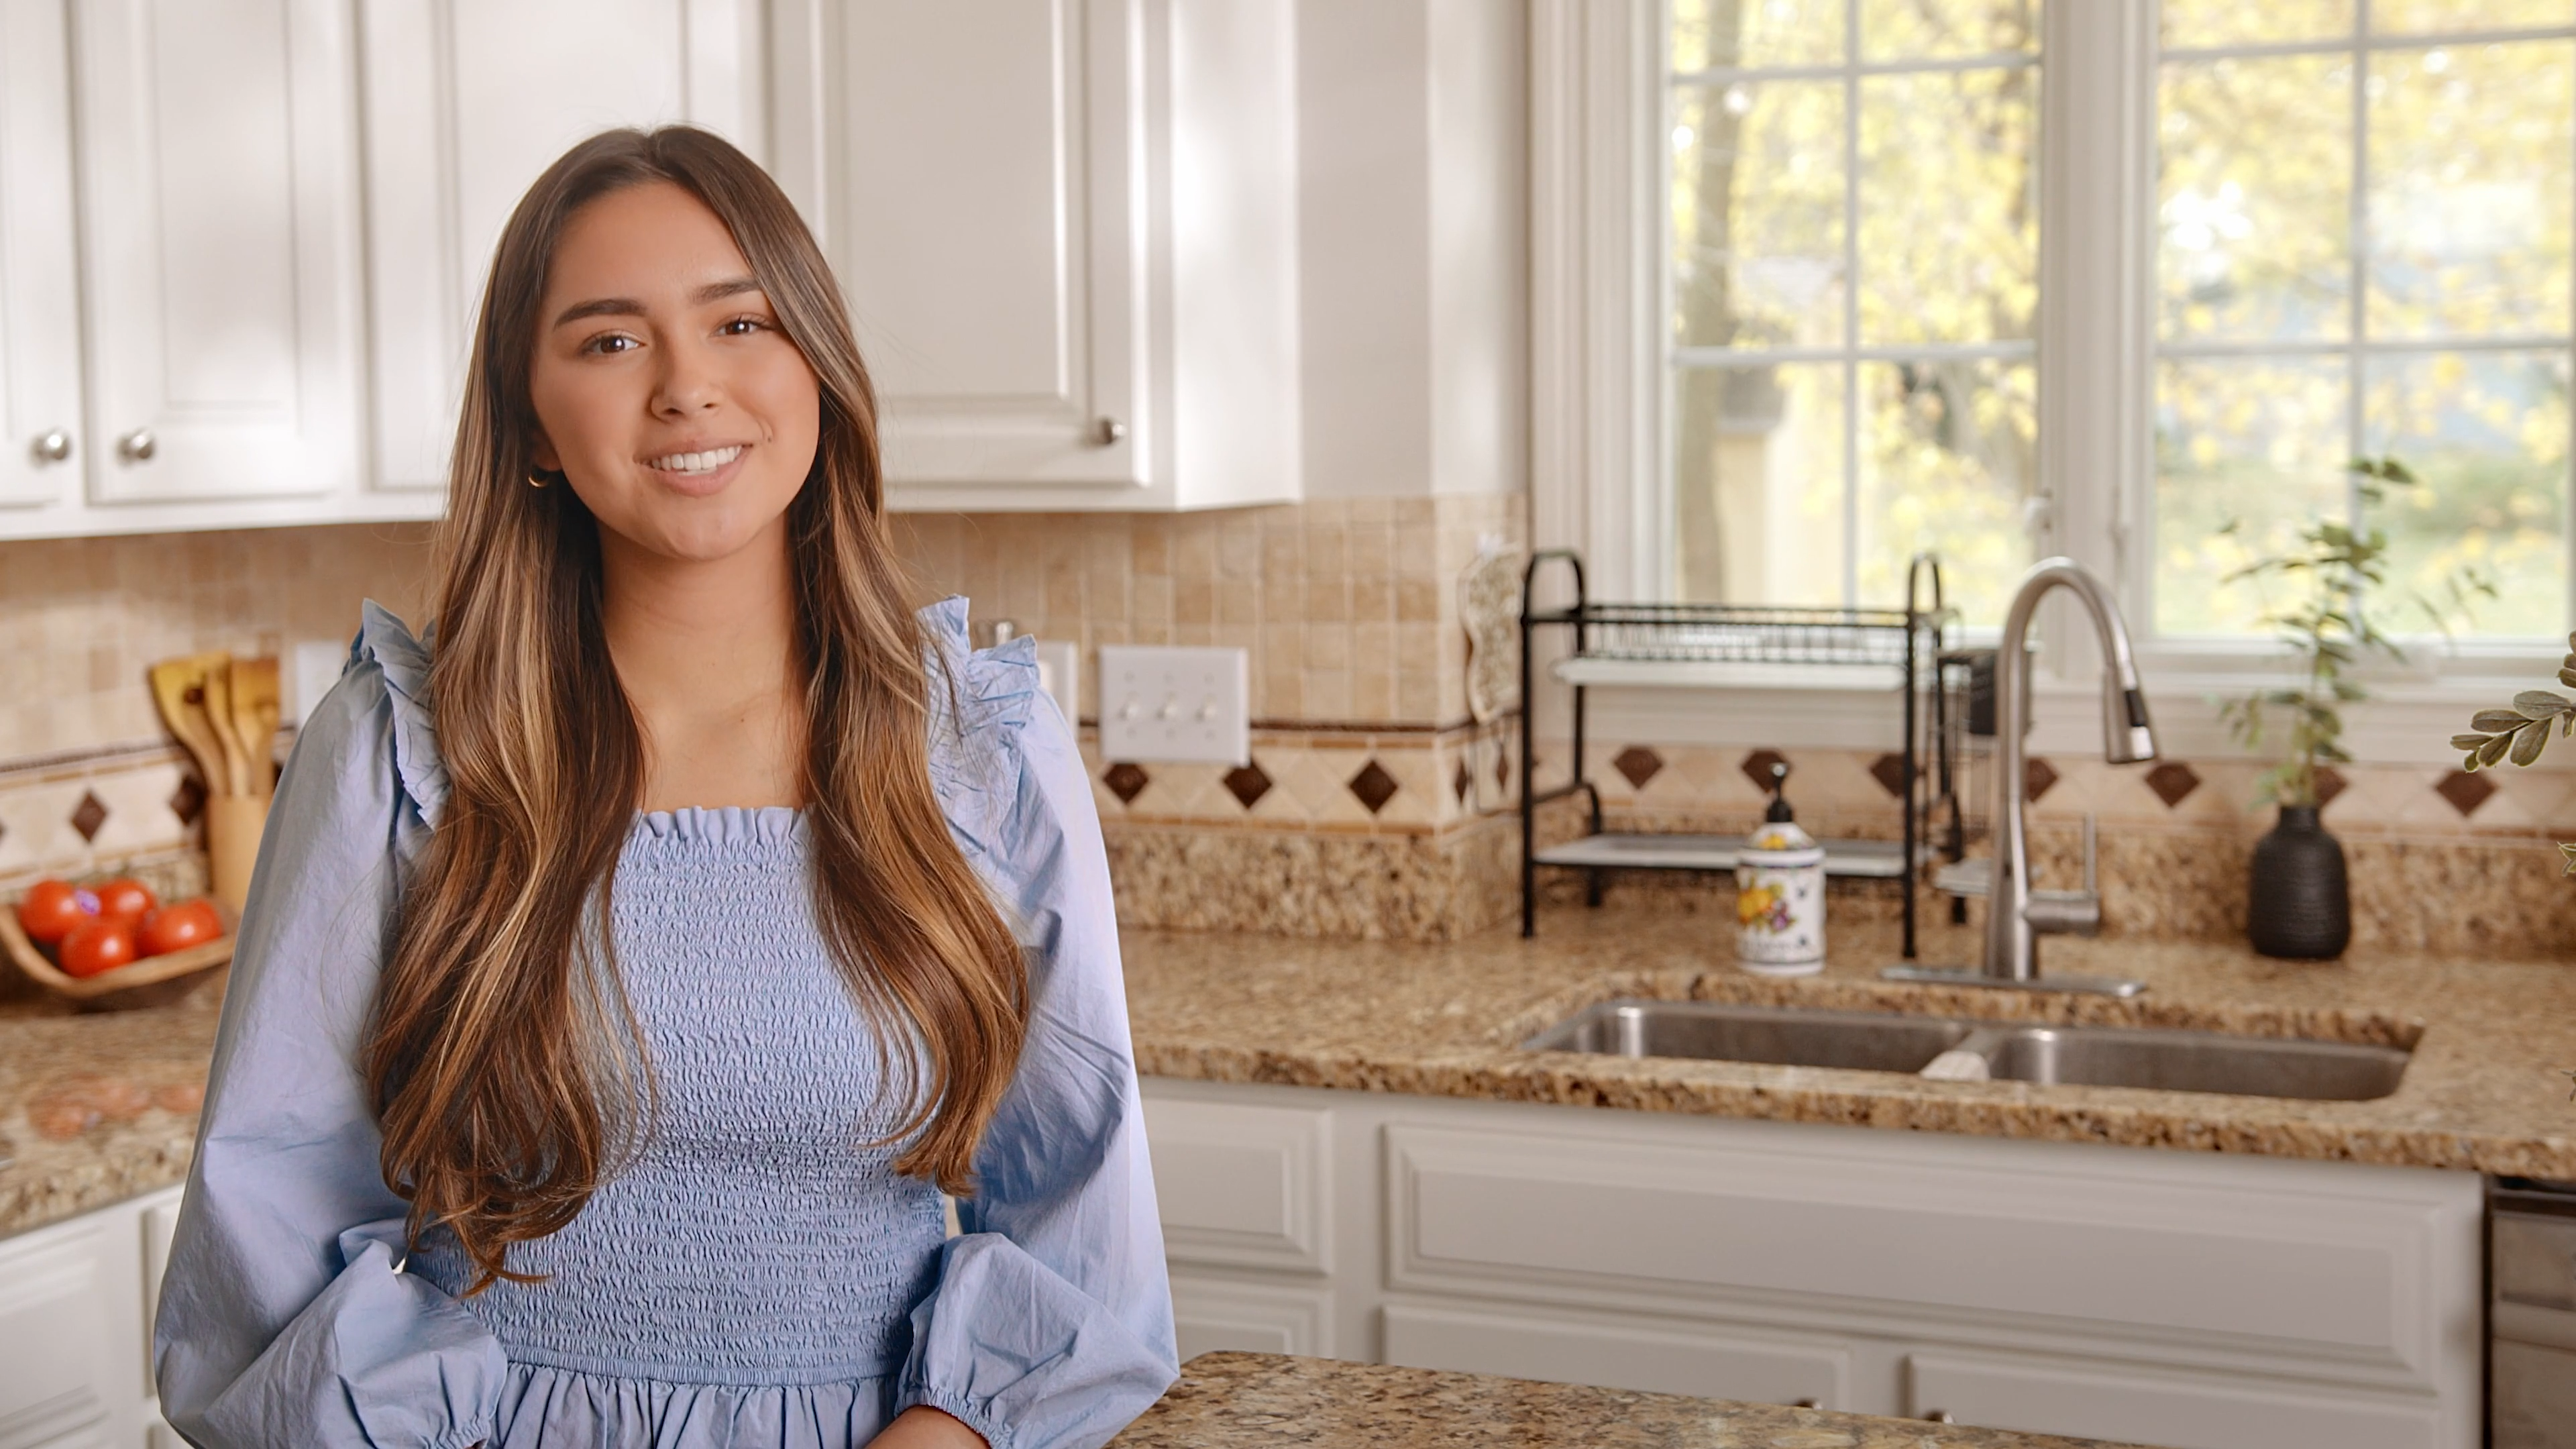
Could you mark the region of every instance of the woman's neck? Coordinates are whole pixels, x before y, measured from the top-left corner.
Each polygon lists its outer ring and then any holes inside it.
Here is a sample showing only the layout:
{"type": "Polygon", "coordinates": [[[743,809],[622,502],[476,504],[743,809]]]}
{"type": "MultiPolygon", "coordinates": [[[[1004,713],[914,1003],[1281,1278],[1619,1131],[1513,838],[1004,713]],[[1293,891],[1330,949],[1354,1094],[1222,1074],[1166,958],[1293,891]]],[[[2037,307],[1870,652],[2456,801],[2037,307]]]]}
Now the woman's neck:
{"type": "Polygon", "coordinates": [[[798,805],[804,723],[796,660],[796,613],[784,518],[747,547],[721,560],[680,560],[648,553],[602,531],[603,628],[617,673],[643,731],[646,747],[645,807],[798,805]]]}

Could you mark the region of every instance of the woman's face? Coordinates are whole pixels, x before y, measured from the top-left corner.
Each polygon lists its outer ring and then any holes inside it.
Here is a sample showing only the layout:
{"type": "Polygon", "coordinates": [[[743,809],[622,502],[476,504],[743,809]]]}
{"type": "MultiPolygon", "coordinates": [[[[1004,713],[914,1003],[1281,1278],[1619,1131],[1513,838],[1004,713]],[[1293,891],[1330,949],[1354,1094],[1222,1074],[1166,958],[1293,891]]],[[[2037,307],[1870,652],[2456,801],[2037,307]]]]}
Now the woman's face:
{"type": "Polygon", "coordinates": [[[569,220],[552,259],[531,368],[530,395],[542,432],[536,465],[560,471],[612,540],[664,560],[705,562],[732,556],[777,528],[811,469],[818,442],[820,403],[816,374],[787,335],[726,226],[705,204],[676,184],[648,182],[588,202],[569,220]]]}

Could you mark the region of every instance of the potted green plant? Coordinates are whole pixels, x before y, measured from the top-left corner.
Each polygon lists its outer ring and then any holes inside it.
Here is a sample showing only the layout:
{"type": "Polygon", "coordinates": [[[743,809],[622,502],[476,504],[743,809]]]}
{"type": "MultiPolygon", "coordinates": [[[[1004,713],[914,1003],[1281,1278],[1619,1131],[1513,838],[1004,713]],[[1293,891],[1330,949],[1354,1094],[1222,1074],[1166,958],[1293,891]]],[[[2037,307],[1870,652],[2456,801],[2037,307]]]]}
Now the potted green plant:
{"type": "MultiPolygon", "coordinates": [[[[2342,744],[2344,708],[2368,696],[2354,672],[2371,653],[2402,662],[2404,652],[2373,615],[2386,586],[2386,532],[2321,519],[2300,532],[2295,549],[2250,563],[2226,576],[2223,583],[2276,581],[2289,587],[2285,601],[2267,606],[2261,618],[2298,663],[2294,681],[2227,702],[2221,710],[2236,737],[2250,749],[2274,748],[2276,761],[2258,777],[2255,803],[2277,806],[2276,824],[2254,848],[2249,884],[2248,935],[2258,953],[2297,960],[2339,957],[2351,935],[2348,879],[2342,846],[2320,823],[2319,770],[2352,759],[2342,744]]],[[[2442,633],[2474,595],[2494,596],[2491,580],[2465,568],[2448,577],[2442,604],[2413,593],[2404,596],[2442,633]]],[[[2347,466],[2364,509],[2383,502],[2390,487],[2420,487],[2420,480],[2397,459],[2354,458],[2347,466]]]]}

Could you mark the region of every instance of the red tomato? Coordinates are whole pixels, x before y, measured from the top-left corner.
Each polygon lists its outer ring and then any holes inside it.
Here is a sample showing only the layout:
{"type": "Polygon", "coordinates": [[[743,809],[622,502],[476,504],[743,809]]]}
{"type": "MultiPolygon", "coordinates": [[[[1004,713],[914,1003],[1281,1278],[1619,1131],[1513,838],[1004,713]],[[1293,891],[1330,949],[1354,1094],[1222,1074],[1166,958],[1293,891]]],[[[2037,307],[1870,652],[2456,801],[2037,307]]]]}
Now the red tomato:
{"type": "Polygon", "coordinates": [[[147,912],[141,921],[137,935],[138,952],[143,956],[156,956],[199,945],[217,938],[222,934],[220,919],[209,902],[193,899],[147,912]]]}
{"type": "Polygon", "coordinates": [[[139,918],[156,907],[158,903],[152,892],[139,881],[129,878],[118,878],[93,887],[99,902],[99,915],[106,917],[139,918]]]}
{"type": "Polygon", "coordinates": [[[49,945],[57,943],[89,918],[72,886],[60,880],[46,879],[36,883],[18,905],[18,921],[31,941],[49,945]]]}
{"type": "Polygon", "coordinates": [[[60,951],[60,969],[67,975],[78,978],[94,976],[129,964],[136,959],[135,924],[130,918],[103,916],[79,926],[62,940],[60,951]]]}

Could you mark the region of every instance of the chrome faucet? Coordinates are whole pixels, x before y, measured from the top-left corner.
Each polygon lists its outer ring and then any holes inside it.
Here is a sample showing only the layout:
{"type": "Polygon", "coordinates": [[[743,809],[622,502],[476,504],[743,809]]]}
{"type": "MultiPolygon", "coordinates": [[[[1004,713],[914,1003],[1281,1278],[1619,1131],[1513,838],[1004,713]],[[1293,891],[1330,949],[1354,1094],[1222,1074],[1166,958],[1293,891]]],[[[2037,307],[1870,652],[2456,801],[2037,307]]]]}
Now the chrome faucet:
{"type": "Polygon", "coordinates": [[[2067,587],[2091,617],[2104,655],[2103,700],[2106,759],[2115,764],[2155,759],[2157,749],[2129,636],[2116,606],[2101,582],[2068,558],[2043,559],[2026,574],[2009,605],[1995,668],[1997,734],[1993,818],[1995,850],[1985,883],[1988,909],[1981,967],[1976,973],[1900,967],[1882,973],[1892,979],[2015,986],[2134,995],[2144,987],[2135,981],[2038,977],[2036,941],[2038,934],[2093,930],[2099,924],[2099,899],[2090,892],[2035,892],[2031,889],[2026,821],[2025,734],[2028,724],[2028,632],[2040,601],[2052,588],[2067,587]]]}

